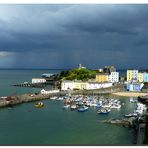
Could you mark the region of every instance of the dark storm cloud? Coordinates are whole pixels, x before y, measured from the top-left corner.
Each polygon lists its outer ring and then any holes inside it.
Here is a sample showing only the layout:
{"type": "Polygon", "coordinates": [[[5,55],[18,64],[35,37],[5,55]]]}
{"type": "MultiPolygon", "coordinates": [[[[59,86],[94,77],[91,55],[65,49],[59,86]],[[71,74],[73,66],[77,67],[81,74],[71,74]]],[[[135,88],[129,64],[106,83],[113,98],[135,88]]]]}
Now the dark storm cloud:
{"type": "MultiPolygon", "coordinates": [[[[7,67],[10,65],[9,58],[11,61],[11,67],[25,67],[62,68],[66,68],[73,67],[80,63],[81,63],[89,67],[95,67],[95,68],[106,65],[111,65],[113,64],[119,68],[136,67],[146,67],[145,58],[147,58],[148,39],[148,32],[147,28],[148,24],[148,5],[75,5],[62,5],[0,5],[0,56],[4,54],[7,59],[5,63],[7,67]]],[[[4,63],[4,55],[3,57],[0,62],[4,63]]]]}

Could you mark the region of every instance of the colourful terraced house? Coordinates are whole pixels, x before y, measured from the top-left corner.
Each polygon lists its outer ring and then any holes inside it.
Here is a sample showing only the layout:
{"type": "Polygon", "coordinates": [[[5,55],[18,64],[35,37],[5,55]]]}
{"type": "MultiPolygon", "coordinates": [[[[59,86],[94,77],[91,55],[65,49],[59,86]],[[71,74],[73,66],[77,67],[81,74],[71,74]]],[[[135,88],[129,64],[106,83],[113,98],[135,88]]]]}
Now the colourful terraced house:
{"type": "Polygon", "coordinates": [[[148,82],[148,73],[144,72],[143,74],[143,78],[144,82],[148,82]]]}
{"type": "Polygon", "coordinates": [[[127,81],[139,80],[138,79],[138,70],[127,70],[127,81]]]}
{"type": "Polygon", "coordinates": [[[140,82],[144,82],[144,73],[138,73],[138,81],[140,82]]]}
{"type": "Polygon", "coordinates": [[[103,74],[97,74],[96,77],[96,82],[108,82],[109,80],[109,74],[101,73],[103,74]]]}

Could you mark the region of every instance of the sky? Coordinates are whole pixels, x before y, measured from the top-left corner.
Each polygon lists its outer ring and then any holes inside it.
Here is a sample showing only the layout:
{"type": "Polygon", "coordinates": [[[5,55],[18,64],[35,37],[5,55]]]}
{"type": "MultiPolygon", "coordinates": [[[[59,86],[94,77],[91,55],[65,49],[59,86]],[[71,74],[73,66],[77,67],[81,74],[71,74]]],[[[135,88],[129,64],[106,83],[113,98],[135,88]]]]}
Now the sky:
{"type": "Polygon", "coordinates": [[[91,69],[102,68],[107,65],[114,65],[117,69],[142,68],[147,69],[148,67],[147,63],[148,53],[148,5],[146,4],[93,4],[25,4],[0,4],[0,68],[32,68],[63,69],[68,68],[66,69],[77,67],[79,63],[91,69]]]}

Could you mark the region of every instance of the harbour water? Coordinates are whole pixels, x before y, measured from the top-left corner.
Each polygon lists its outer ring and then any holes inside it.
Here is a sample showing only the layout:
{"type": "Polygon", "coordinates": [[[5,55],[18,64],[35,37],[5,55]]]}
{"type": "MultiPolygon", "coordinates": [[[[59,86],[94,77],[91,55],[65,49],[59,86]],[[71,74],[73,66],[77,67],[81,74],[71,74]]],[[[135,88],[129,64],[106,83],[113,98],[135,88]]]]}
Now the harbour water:
{"type": "MultiPolygon", "coordinates": [[[[103,115],[97,114],[97,110],[92,107],[86,112],[82,113],[75,111],[71,111],[70,109],[64,110],[62,109],[63,105],[63,101],[49,100],[44,100],[45,107],[41,109],[34,108],[34,102],[23,104],[10,108],[4,108],[0,109],[0,145],[129,145],[134,144],[135,140],[135,134],[133,130],[126,128],[108,124],[100,123],[101,120],[112,118],[121,118],[126,114],[133,111],[135,108],[135,104],[129,102],[129,98],[111,96],[111,97],[120,99],[121,103],[126,103],[118,110],[114,110],[107,115],[103,115]]],[[[40,77],[44,73],[56,73],[60,71],[32,70],[0,70],[0,96],[11,95],[15,93],[19,94],[29,92],[34,92],[40,89],[22,88],[10,86],[11,85],[19,82],[30,81],[32,77],[40,77]]]]}
{"type": "Polygon", "coordinates": [[[42,74],[45,73],[57,73],[61,71],[59,70],[49,70],[51,71],[47,70],[14,70],[6,69],[4,70],[0,70],[0,96],[10,95],[21,94],[31,92],[29,93],[34,92],[41,90],[37,88],[31,88],[19,87],[15,87],[11,86],[11,85],[19,83],[27,82],[31,82],[32,78],[36,78],[41,77],[42,74]]]}

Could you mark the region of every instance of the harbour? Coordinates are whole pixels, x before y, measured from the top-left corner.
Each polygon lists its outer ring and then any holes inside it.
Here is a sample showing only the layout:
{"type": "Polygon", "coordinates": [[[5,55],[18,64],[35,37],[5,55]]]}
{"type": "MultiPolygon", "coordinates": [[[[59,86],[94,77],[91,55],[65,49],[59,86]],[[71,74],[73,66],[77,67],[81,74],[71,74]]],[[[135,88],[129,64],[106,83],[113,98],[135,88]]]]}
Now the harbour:
{"type": "MultiPolygon", "coordinates": [[[[119,99],[124,105],[118,110],[116,109],[112,110],[109,114],[105,115],[98,114],[96,107],[89,107],[88,112],[79,112],[76,110],[72,110],[69,108],[63,111],[64,102],[60,97],[59,100],[49,98],[53,97],[55,96],[49,95],[48,98],[45,94],[45,99],[41,100],[44,104],[44,107],[39,109],[34,107],[35,103],[39,101],[40,99],[29,102],[22,103],[18,105],[5,107],[0,109],[0,128],[1,132],[0,137],[0,144],[3,145],[86,145],[119,145],[129,145],[136,144],[136,139],[135,135],[134,130],[118,126],[100,123],[100,121],[107,119],[114,118],[120,118],[127,114],[131,112],[135,109],[135,103],[129,103],[129,98],[114,96],[110,95],[115,99],[119,99]]],[[[34,94],[34,98],[38,99],[36,94],[34,93],[41,89],[36,88],[14,87],[8,84],[13,84],[17,82],[24,82],[24,80],[29,81],[33,77],[38,76],[47,71],[43,70],[26,70],[21,71],[17,70],[7,70],[5,72],[0,70],[1,76],[1,86],[3,82],[3,85],[5,90],[0,92],[1,96],[5,96],[8,95],[13,96],[13,93],[9,91],[18,92],[14,95],[21,95],[25,98],[32,98],[31,94],[34,94]],[[2,80],[5,76],[5,81],[2,80]],[[17,76],[18,75],[23,76],[22,77],[17,76]],[[15,75],[18,78],[15,79],[15,75]],[[16,81],[12,83],[12,80],[16,81]],[[11,72],[11,78],[9,74],[10,74],[11,72]]],[[[96,95],[98,91],[90,91],[88,95],[96,95]]],[[[51,73],[57,72],[59,71],[51,71],[51,73]]],[[[106,99],[108,96],[106,93],[105,97],[106,99]]],[[[78,92],[82,95],[81,91],[78,92]]],[[[100,93],[99,96],[103,96],[100,93]]]]}
{"type": "Polygon", "coordinates": [[[129,104],[129,100],[121,98],[121,100],[125,103],[126,107],[125,106],[119,110],[114,110],[106,116],[97,114],[97,109],[93,107],[89,108],[87,112],[82,113],[75,111],[71,111],[70,108],[66,110],[63,110],[63,102],[54,100],[43,100],[44,106],[41,110],[34,107],[34,102],[27,103],[16,106],[9,108],[0,109],[0,113],[1,117],[0,122],[0,127],[1,131],[0,138],[0,143],[10,145],[52,145],[77,145],[75,144],[83,145],[87,144],[93,145],[97,144],[101,145],[101,144],[105,145],[109,144],[110,145],[114,144],[130,145],[135,143],[134,131],[131,129],[110,125],[99,123],[101,120],[108,119],[112,117],[119,118],[130,112],[135,108],[134,104],[129,104]]]}
{"type": "Polygon", "coordinates": [[[68,4],[64,5],[58,4],[38,4],[29,4],[9,5],[8,3],[0,5],[0,27],[1,31],[0,40],[0,145],[9,146],[82,146],[88,145],[93,146],[146,146],[148,143],[148,69],[146,61],[147,57],[147,26],[147,5],[101,4],[68,4]]]}
{"type": "MultiPolygon", "coordinates": [[[[21,119],[28,127],[27,131],[25,126],[25,132],[26,134],[35,137],[40,140],[37,143],[33,140],[23,140],[23,136],[26,135],[22,133],[22,137],[19,142],[15,140],[11,141],[7,135],[6,143],[12,145],[17,145],[21,144],[26,145],[33,145],[37,144],[46,145],[72,145],[83,145],[88,144],[93,145],[97,144],[98,145],[116,145],[120,144],[125,145],[130,145],[137,144],[137,141],[140,143],[144,140],[141,135],[145,135],[142,124],[135,131],[135,127],[131,128],[128,121],[133,116],[137,106],[137,99],[135,98],[114,95],[114,93],[123,91],[124,89],[123,85],[119,84],[111,87],[94,90],[90,90],[58,91],[54,90],[48,91],[43,91],[43,94],[41,94],[42,91],[36,91],[42,88],[37,88],[27,87],[28,90],[36,89],[32,91],[26,93],[11,95],[6,97],[6,96],[1,97],[0,105],[5,108],[0,109],[1,113],[5,112],[9,112],[8,117],[15,111],[17,112],[15,116],[19,118],[18,112],[22,113],[26,116],[26,120],[21,119]],[[30,128],[32,128],[36,131],[30,134],[30,128]],[[115,123],[115,125],[105,123],[104,121],[115,123]],[[49,133],[47,131],[52,131],[52,135],[49,133]],[[45,133],[46,137],[43,136],[43,132],[45,133]],[[36,137],[37,132],[40,134],[36,137]],[[41,128],[43,129],[39,129],[39,123],[41,128]],[[55,134],[52,130],[56,130],[55,134]],[[137,135],[141,138],[137,139],[137,135]],[[137,134],[137,131],[142,134],[137,134]],[[120,140],[119,135],[121,135],[121,139],[120,140]],[[89,125],[89,131],[87,129],[89,125]],[[106,136],[111,138],[106,138],[106,136]],[[44,94],[46,92],[48,94],[44,94]]],[[[15,127],[21,129],[21,125],[17,118],[15,122],[15,127]]],[[[25,87],[19,87],[11,86],[12,89],[25,89],[25,87]]],[[[8,118],[3,121],[7,122],[8,118]]],[[[1,140],[0,143],[5,144],[1,140]]],[[[22,79],[26,81],[26,78],[22,79]]],[[[8,123],[7,126],[11,126],[8,123]]],[[[13,133],[11,128],[10,132],[11,131],[13,133]]]]}

